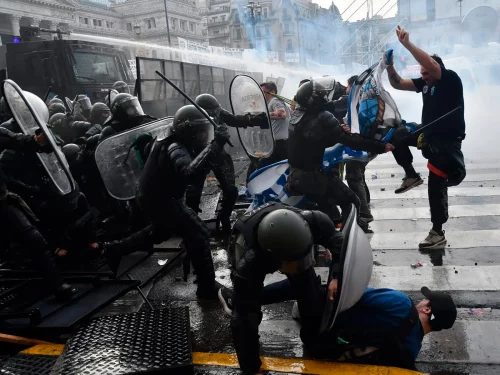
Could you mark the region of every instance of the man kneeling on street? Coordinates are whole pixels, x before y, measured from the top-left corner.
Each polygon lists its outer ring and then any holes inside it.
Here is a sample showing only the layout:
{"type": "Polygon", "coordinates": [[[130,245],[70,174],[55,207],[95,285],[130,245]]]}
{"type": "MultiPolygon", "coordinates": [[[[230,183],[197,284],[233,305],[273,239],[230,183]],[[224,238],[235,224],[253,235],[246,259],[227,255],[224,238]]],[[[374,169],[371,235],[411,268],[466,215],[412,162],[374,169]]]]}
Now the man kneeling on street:
{"type": "Polygon", "coordinates": [[[353,207],[342,232],[336,231],[333,222],[324,214],[318,211],[305,211],[278,203],[270,203],[246,214],[235,223],[229,253],[234,291],[223,287],[219,292],[219,298],[226,312],[231,314],[231,330],[240,366],[244,374],[262,374],[260,367],[258,327],[262,318],[261,305],[297,299],[298,314],[301,319],[300,337],[306,349],[314,356],[334,358],[338,360],[413,368],[424,335],[432,331],[451,328],[456,318],[457,310],[450,296],[421,288],[426,299],[416,305],[403,293],[388,289],[367,289],[373,266],[373,254],[366,236],[357,224],[356,211],[353,207]],[[322,245],[331,251],[333,260],[329,273],[328,288],[322,285],[314,270],[314,244],[322,245]],[[278,270],[285,274],[288,279],[263,287],[265,275],[278,270]],[[349,344],[339,344],[340,338],[348,340],[349,344]]]}

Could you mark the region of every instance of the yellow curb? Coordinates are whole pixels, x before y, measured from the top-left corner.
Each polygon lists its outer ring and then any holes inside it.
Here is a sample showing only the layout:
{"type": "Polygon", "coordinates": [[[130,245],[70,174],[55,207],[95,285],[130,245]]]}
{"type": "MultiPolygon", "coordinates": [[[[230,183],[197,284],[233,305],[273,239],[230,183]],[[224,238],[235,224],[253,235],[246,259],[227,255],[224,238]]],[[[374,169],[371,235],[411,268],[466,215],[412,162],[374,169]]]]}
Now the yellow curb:
{"type": "MultiPolygon", "coordinates": [[[[302,359],[298,358],[285,358],[261,357],[262,363],[262,370],[301,374],[330,375],[336,374],[349,375],[423,375],[422,373],[414,371],[391,367],[363,365],[302,359]]],[[[193,352],[193,363],[196,365],[205,365],[229,367],[239,367],[238,361],[235,354],[213,353],[209,353],[193,352]]]]}
{"type": "Polygon", "coordinates": [[[31,355],[40,355],[53,356],[57,356],[61,355],[64,348],[64,344],[51,344],[47,345],[36,345],[29,348],[20,352],[20,354],[31,355]]]}
{"type": "MultiPolygon", "coordinates": [[[[342,374],[343,375],[423,375],[422,373],[414,371],[391,367],[363,365],[302,359],[298,358],[289,358],[261,357],[262,363],[262,370],[301,374],[328,375],[342,374]]],[[[238,368],[239,364],[235,354],[215,353],[193,352],[193,364],[198,365],[227,367],[238,368]]],[[[61,344],[51,344],[49,345],[37,345],[25,350],[20,354],[33,355],[60,356],[65,346],[61,344]]]]}

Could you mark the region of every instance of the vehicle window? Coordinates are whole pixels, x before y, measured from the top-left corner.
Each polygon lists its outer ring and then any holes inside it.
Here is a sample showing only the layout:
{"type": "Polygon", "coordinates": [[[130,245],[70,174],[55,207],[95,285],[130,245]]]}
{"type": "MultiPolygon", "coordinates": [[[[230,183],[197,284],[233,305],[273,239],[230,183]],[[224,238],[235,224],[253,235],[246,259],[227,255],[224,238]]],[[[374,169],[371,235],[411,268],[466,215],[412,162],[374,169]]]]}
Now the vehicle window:
{"type": "Polygon", "coordinates": [[[115,56],[111,55],[99,54],[89,52],[73,51],[74,58],[76,63],[73,67],[74,73],[77,81],[82,83],[97,82],[113,82],[121,80],[125,80],[121,72],[115,56]]]}

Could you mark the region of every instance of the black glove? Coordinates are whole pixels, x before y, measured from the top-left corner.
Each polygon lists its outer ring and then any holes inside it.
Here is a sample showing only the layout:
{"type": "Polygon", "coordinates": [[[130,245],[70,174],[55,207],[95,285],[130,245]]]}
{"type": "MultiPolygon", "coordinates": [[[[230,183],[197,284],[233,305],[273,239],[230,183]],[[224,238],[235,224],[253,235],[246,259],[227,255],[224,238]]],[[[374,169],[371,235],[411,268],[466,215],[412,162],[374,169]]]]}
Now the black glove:
{"type": "Polygon", "coordinates": [[[252,121],[254,125],[258,125],[261,129],[268,129],[269,127],[269,119],[265,111],[254,116],[253,121],[252,121]]]}
{"type": "Polygon", "coordinates": [[[227,126],[221,125],[220,125],[215,129],[214,140],[221,148],[227,143],[229,143],[230,137],[229,130],[228,132],[227,126]]]}

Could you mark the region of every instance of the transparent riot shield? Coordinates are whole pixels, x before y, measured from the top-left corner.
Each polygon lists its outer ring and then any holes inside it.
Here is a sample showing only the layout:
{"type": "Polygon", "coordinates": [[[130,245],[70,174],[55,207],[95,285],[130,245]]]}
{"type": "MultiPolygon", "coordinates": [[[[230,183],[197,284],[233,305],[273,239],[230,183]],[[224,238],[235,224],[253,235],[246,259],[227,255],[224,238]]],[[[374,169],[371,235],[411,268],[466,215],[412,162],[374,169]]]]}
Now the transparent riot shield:
{"type": "Polygon", "coordinates": [[[120,200],[129,200],[135,198],[135,189],[141,173],[144,166],[144,162],[135,146],[135,142],[139,136],[146,134],[150,134],[153,138],[164,139],[168,134],[174,118],[168,117],[132,129],[118,134],[108,138],[101,142],[96,149],[95,154],[96,163],[106,188],[111,196],[120,200]]]}
{"type": "MultiPolygon", "coordinates": [[[[351,308],[354,304],[360,300],[370,281],[373,268],[373,253],[367,236],[357,224],[357,211],[353,204],[350,213],[343,228],[344,239],[341,251],[339,272],[337,276],[337,291],[334,297],[334,301],[330,300],[328,293],[325,297],[325,306],[323,313],[320,331],[324,332],[332,328],[339,313],[343,312],[351,308]]],[[[328,284],[330,283],[333,275],[329,274],[328,284]]]]}
{"type": "MultiPolygon", "coordinates": [[[[264,112],[270,120],[266,101],[263,93],[258,83],[252,78],[246,75],[236,75],[232,81],[229,92],[230,102],[232,110],[235,115],[251,114],[254,115],[264,112]]],[[[248,156],[258,158],[267,158],[273,153],[275,144],[272,129],[269,122],[269,126],[266,130],[258,127],[237,128],[239,139],[248,156]]]]}
{"type": "Polygon", "coordinates": [[[14,117],[20,128],[25,135],[35,135],[36,131],[40,130],[44,133],[52,152],[46,153],[37,153],[38,156],[48,175],[59,193],[63,195],[70,193],[75,189],[75,183],[69,169],[69,167],[64,155],[58,146],[51,131],[48,128],[46,124],[23,93],[22,89],[13,80],[4,80],[2,88],[5,99],[14,117]]]}

